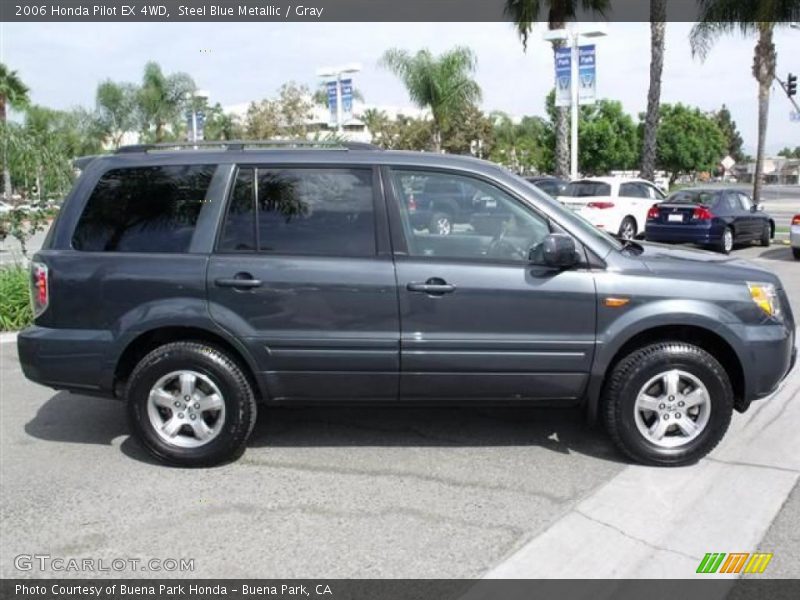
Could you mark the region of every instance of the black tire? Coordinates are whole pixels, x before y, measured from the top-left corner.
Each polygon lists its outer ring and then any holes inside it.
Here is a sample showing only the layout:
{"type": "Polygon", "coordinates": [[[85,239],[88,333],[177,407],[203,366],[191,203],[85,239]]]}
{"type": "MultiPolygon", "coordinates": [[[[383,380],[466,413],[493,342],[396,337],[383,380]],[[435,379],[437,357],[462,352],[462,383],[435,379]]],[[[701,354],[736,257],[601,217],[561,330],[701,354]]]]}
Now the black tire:
{"type": "Polygon", "coordinates": [[[603,393],[603,412],[606,428],[617,447],[629,457],[643,464],[662,466],[679,466],[694,463],[709,453],[721,440],[730,425],[733,408],[733,391],[728,375],[720,363],[706,351],[694,345],[673,341],[650,345],[636,350],[621,360],[613,369],[603,393]],[[637,426],[635,418],[636,397],[649,380],[661,373],[673,369],[678,369],[697,377],[707,389],[710,400],[710,412],[704,429],[694,438],[684,444],[669,448],[658,445],[644,435],[637,426]]]}
{"type": "Polygon", "coordinates": [[[730,227],[726,227],[720,240],[720,241],[716,247],[717,251],[727,255],[731,252],[735,243],[735,235],[733,229],[730,227]],[[730,244],[728,245],[726,241],[726,236],[730,235],[730,244]]]}
{"type": "Polygon", "coordinates": [[[242,454],[255,423],[257,414],[256,401],[250,382],[239,364],[219,348],[205,343],[185,341],[163,345],[150,352],[138,363],[130,377],[126,391],[129,424],[140,442],[150,453],[163,462],[184,467],[207,467],[234,460],[242,454]],[[158,434],[148,414],[149,392],[159,380],[169,374],[181,370],[190,370],[206,377],[219,389],[224,405],[224,419],[216,436],[206,443],[197,447],[182,447],[165,442],[158,434]]]}
{"type": "Polygon", "coordinates": [[[792,248],[792,251],[794,259],[799,260],[800,260],[800,248],[792,248]]]}
{"type": "Polygon", "coordinates": [[[433,213],[428,226],[429,233],[436,235],[441,235],[445,236],[451,234],[453,229],[453,219],[451,215],[444,212],[438,211],[433,213]]]}
{"type": "Polygon", "coordinates": [[[772,232],[771,226],[768,222],[764,224],[762,234],[760,240],[760,245],[763,247],[769,247],[771,242],[772,232]]]}
{"type": "Polygon", "coordinates": [[[638,232],[636,222],[634,218],[630,216],[626,216],[622,221],[618,233],[618,238],[625,240],[633,240],[636,236],[638,232]]]}

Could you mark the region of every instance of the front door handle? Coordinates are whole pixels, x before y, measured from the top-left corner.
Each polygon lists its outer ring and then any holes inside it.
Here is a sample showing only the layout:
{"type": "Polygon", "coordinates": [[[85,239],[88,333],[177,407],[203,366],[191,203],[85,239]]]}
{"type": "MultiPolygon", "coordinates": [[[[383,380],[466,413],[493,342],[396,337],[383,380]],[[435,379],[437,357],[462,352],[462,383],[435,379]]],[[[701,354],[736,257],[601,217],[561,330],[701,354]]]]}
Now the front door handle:
{"type": "Polygon", "coordinates": [[[417,282],[411,282],[407,284],[407,290],[411,292],[425,293],[431,295],[441,295],[454,292],[456,287],[440,278],[429,278],[425,283],[417,282]]]}
{"type": "Polygon", "coordinates": [[[229,287],[241,289],[250,289],[259,287],[262,285],[262,281],[254,278],[248,273],[237,273],[233,278],[219,278],[215,280],[215,285],[219,287],[229,287]]]}

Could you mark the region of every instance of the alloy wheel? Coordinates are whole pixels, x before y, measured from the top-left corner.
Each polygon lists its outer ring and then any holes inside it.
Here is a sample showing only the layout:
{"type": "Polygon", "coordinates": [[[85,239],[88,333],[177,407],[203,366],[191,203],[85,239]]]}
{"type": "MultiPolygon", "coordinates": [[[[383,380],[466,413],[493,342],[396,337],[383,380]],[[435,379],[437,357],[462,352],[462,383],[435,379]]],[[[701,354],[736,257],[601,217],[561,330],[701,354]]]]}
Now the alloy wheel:
{"type": "Polygon", "coordinates": [[[665,448],[674,448],[684,445],[698,437],[705,429],[709,421],[711,406],[710,395],[705,385],[695,375],[679,369],[672,369],[661,373],[653,377],[644,384],[637,395],[634,407],[636,426],[643,437],[655,445],[665,448]]]}
{"type": "Polygon", "coordinates": [[[225,418],[225,405],[222,394],[216,384],[204,374],[190,370],[181,370],[172,372],[160,378],[152,387],[148,397],[147,410],[150,423],[158,437],[168,444],[184,448],[193,448],[205,445],[217,437],[221,431],[225,418]]]}

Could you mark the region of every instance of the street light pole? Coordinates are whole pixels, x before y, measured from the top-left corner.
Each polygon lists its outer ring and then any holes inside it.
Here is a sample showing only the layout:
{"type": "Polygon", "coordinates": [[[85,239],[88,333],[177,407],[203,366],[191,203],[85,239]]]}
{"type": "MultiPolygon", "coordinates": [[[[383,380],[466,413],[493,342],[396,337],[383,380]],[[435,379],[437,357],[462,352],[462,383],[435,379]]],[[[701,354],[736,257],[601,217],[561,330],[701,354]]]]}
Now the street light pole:
{"type": "Polygon", "coordinates": [[[571,37],[571,142],[570,149],[571,153],[570,172],[570,179],[575,181],[578,177],[578,140],[579,112],[579,34],[576,32],[572,32],[571,37]]]}
{"type": "Polygon", "coordinates": [[[337,133],[341,134],[343,130],[343,118],[342,95],[341,76],[341,72],[337,72],[336,88],[337,106],[337,133]]]}
{"type": "Polygon", "coordinates": [[[579,65],[580,59],[580,37],[592,38],[601,37],[607,35],[604,25],[598,23],[593,30],[581,31],[576,27],[569,29],[550,30],[543,35],[543,40],[552,42],[560,40],[566,42],[570,49],[570,94],[571,116],[570,157],[570,176],[573,180],[578,178],[578,149],[579,105],[580,101],[579,88],[580,83],[579,79],[580,73],[579,65]]]}

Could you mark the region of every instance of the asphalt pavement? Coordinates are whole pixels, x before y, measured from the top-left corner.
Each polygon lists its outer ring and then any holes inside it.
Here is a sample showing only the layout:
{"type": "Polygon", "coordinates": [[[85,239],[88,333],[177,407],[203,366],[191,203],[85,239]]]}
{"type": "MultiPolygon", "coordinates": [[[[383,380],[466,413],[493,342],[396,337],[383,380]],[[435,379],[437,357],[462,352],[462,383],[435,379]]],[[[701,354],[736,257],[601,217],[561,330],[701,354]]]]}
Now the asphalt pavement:
{"type": "MultiPolygon", "coordinates": [[[[776,554],[764,576],[800,577],[800,544],[796,532],[800,469],[800,370],[796,369],[778,394],[753,406],[745,415],[736,415],[726,440],[707,460],[678,470],[633,466],[617,452],[602,430],[587,427],[581,415],[571,410],[472,408],[450,409],[312,408],[262,410],[250,445],[240,461],[214,469],[184,470],[155,464],[130,436],[121,403],[52,391],[23,379],[12,338],[5,335],[0,346],[0,577],[84,576],[88,573],[15,569],[15,557],[22,555],[102,559],[108,565],[114,558],[194,559],[194,570],[168,573],[128,569],[87,574],[128,577],[389,577],[434,578],[498,576],[531,577],[691,577],[703,553],[766,550],[776,554]]],[[[793,261],[788,246],[752,247],[734,251],[780,273],[796,312],[800,316],[800,262],[793,261]]]]}

